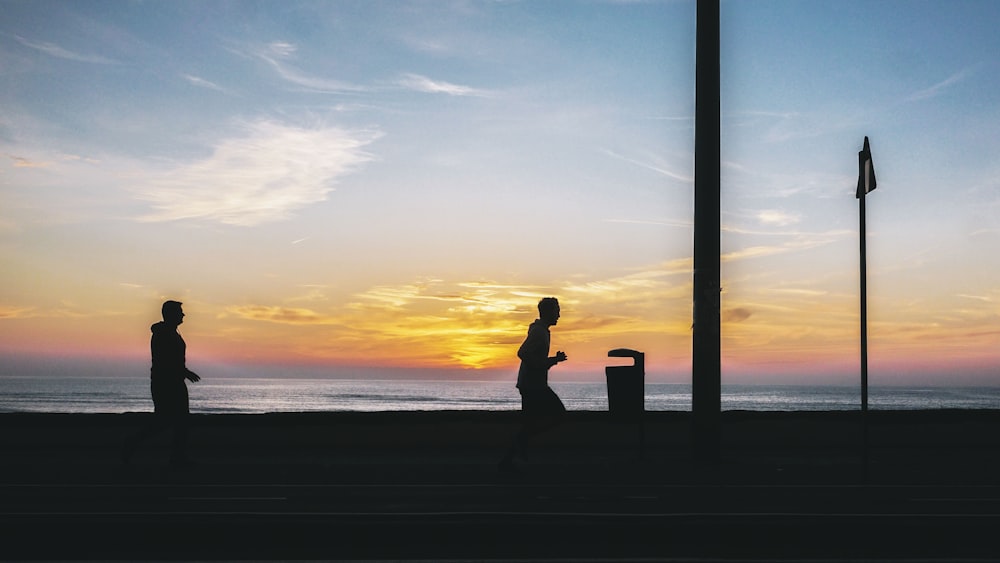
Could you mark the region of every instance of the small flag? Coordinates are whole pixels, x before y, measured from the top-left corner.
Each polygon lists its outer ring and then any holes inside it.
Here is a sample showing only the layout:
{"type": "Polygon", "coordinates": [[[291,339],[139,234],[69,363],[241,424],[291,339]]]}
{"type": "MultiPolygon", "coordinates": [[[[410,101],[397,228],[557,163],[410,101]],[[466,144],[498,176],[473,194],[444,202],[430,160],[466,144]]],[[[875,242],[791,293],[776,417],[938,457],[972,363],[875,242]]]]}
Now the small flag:
{"type": "Polygon", "coordinates": [[[858,152],[859,160],[859,171],[856,195],[859,199],[876,188],[876,181],[874,169],[869,143],[867,135],[864,140],[863,150],[858,152]]]}

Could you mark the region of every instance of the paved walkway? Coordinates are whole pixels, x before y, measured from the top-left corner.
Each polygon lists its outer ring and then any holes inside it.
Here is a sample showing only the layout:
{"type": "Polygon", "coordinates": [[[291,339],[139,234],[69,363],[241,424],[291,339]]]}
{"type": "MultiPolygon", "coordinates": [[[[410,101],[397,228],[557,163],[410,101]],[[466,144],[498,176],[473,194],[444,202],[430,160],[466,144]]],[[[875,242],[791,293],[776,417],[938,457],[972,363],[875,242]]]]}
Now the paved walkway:
{"type": "Polygon", "coordinates": [[[0,463],[0,559],[52,559],[599,560],[729,561],[798,560],[990,561],[1000,559],[1000,432],[999,413],[939,413],[886,414],[871,421],[867,461],[858,446],[859,428],[851,414],[727,413],[720,459],[712,463],[692,459],[686,413],[654,413],[647,417],[645,455],[639,455],[636,426],[610,424],[602,413],[573,413],[565,426],[539,442],[534,454],[514,474],[497,471],[496,460],[518,423],[514,413],[382,413],[375,415],[301,415],[242,417],[196,417],[191,446],[196,466],[173,468],[166,464],[165,438],[141,451],[127,467],[118,458],[122,439],[145,419],[138,416],[1,415],[3,459],[0,463]]]}

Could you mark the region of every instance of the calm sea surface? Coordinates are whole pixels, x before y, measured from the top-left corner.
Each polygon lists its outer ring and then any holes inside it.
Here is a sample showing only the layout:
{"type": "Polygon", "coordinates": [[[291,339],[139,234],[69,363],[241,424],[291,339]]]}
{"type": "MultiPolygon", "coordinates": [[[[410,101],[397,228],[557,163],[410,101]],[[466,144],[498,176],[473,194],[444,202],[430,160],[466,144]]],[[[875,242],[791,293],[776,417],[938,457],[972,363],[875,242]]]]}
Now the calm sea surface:
{"type": "MultiPolygon", "coordinates": [[[[520,409],[519,395],[511,382],[293,379],[216,378],[189,385],[192,413],[243,413],[336,411],[503,410],[520,409]]],[[[152,410],[148,378],[2,377],[0,381],[0,412],[115,413],[152,410]]],[[[780,411],[798,410],[855,410],[860,408],[860,391],[857,387],[723,385],[722,405],[724,410],[780,411]]],[[[1000,409],[1000,387],[872,387],[869,392],[869,408],[881,410],[948,409],[1000,409]]],[[[607,388],[604,383],[552,383],[569,410],[603,411],[608,409],[607,388]]],[[[691,407],[690,385],[647,383],[645,387],[645,407],[651,411],[688,411],[691,407]]]]}

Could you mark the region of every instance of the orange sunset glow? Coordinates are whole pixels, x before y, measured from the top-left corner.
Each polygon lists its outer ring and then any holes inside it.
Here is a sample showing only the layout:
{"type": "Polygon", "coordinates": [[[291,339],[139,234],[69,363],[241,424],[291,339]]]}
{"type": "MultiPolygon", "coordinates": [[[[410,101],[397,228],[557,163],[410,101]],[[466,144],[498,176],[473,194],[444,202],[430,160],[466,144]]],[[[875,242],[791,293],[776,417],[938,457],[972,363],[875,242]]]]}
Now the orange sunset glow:
{"type": "MultiPolygon", "coordinates": [[[[691,381],[695,1],[683,1],[546,3],[488,2],[273,4],[257,15],[211,2],[161,4],[154,18],[140,2],[110,13],[91,3],[10,4],[0,27],[0,251],[4,281],[0,296],[0,362],[14,376],[13,361],[122,362],[139,378],[149,353],[149,329],[165,299],[181,300],[188,315],[182,327],[191,365],[293,378],[304,367],[321,376],[344,377],[355,367],[412,370],[423,377],[514,378],[517,350],[543,296],[557,296],[563,308],[551,345],[570,356],[557,375],[565,380],[599,380],[612,348],[640,349],[651,381],[691,381]]],[[[724,383],[855,383],[859,365],[859,247],[856,153],[869,136],[879,188],[867,196],[869,351],[872,384],[919,382],[1000,384],[1000,262],[992,259],[1000,240],[1000,96],[995,12],[984,3],[929,2],[918,14],[904,2],[722,2],[722,355],[724,383]]]]}

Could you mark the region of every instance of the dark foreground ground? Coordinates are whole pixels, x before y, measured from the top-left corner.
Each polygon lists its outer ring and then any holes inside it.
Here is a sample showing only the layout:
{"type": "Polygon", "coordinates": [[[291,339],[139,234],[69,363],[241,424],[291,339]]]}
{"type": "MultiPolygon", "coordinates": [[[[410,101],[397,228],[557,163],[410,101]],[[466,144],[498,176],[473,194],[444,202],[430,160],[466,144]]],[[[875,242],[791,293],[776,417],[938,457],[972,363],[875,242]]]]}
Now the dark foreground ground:
{"type": "Polygon", "coordinates": [[[565,425],[542,439],[517,474],[500,473],[495,465],[518,425],[518,412],[349,413],[193,416],[191,450],[196,466],[172,470],[166,463],[166,436],[139,452],[130,466],[121,465],[120,448],[124,437],[142,426],[149,415],[0,414],[0,559],[164,559],[480,560],[821,561],[857,560],[1000,561],[1000,411],[869,412],[869,451],[865,462],[859,413],[724,413],[719,461],[701,461],[691,455],[690,413],[647,413],[645,451],[640,453],[637,426],[613,423],[606,413],[571,413],[565,425]]]}

